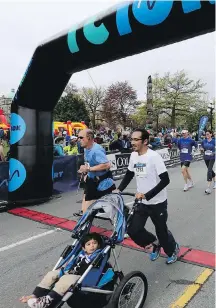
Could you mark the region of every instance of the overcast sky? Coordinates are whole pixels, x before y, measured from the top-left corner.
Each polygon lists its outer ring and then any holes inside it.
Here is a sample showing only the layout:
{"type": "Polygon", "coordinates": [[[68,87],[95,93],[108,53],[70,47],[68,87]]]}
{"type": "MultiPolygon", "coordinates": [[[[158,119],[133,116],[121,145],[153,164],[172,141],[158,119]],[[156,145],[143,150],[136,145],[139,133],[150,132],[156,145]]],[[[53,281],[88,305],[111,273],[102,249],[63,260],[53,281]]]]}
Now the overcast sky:
{"type": "MultiPolygon", "coordinates": [[[[101,0],[97,2],[93,1],[46,1],[13,2],[0,0],[0,95],[9,93],[11,88],[17,88],[29,62],[34,50],[40,42],[82,20],[121,1],[115,0],[107,1],[101,0]]],[[[102,85],[106,86],[116,81],[121,81],[128,80],[137,91],[139,99],[144,99],[146,91],[146,83],[148,75],[153,74],[157,72],[162,75],[169,70],[173,72],[184,69],[188,72],[191,78],[197,79],[201,78],[206,84],[206,90],[209,94],[209,98],[215,97],[215,34],[209,34],[168,46],[116,61],[89,70],[92,77],[96,85],[102,85]]],[[[73,75],[70,81],[74,83],[79,87],[86,86],[94,86],[86,70],[73,75]]]]}

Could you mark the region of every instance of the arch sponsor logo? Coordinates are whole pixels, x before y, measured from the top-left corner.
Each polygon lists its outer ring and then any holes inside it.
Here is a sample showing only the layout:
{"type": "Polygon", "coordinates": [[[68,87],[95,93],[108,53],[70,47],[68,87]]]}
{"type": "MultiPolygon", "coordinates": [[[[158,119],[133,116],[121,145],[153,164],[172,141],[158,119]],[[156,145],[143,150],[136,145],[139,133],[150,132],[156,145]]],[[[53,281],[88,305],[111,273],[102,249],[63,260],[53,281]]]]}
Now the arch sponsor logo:
{"type": "MultiPolygon", "coordinates": [[[[133,31],[129,14],[129,8],[132,4],[132,11],[134,19],[145,26],[151,27],[156,26],[162,23],[172,14],[172,10],[174,2],[174,0],[163,1],[159,0],[149,1],[138,1],[133,1],[133,3],[121,4],[117,7],[116,12],[116,25],[117,31],[120,36],[131,34],[133,31]]],[[[90,43],[94,45],[101,45],[105,43],[110,36],[110,32],[103,22],[103,18],[107,16],[105,15],[101,16],[96,16],[88,20],[83,26],[83,34],[86,40],[90,43]],[[97,20],[97,26],[95,23],[97,20]]],[[[70,29],[68,33],[67,40],[68,47],[71,53],[76,53],[80,51],[80,48],[77,41],[77,32],[78,26],[74,26],[74,27],[70,29]]],[[[182,0],[182,15],[190,13],[202,9],[201,1],[194,0],[182,0]]],[[[215,1],[211,1],[207,1],[211,4],[215,4],[215,1]]]]}
{"type": "Polygon", "coordinates": [[[26,170],[24,166],[20,161],[13,158],[12,157],[9,161],[9,183],[8,188],[9,192],[11,192],[15,191],[22,186],[26,179],[26,170]]]}
{"type": "Polygon", "coordinates": [[[11,116],[11,125],[10,144],[12,145],[16,143],[22,139],[26,131],[26,126],[25,122],[21,116],[15,113],[12,113],[11,116]]]}

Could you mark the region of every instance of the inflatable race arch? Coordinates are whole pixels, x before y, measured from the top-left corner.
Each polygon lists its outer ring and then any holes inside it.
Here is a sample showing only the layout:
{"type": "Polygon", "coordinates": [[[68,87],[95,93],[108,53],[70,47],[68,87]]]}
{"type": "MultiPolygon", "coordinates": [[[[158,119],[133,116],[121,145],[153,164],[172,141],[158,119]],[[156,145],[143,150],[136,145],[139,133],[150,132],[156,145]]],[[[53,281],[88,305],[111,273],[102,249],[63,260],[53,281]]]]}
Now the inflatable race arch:
{"type": "Polygon", "coordinates": [[[40,44],[36,49],[18,88],[11,107],[11,157],[9,163],[9,201],[18,203],[36,201],[48,198],[52,195],[53,184],[52,179],[53,149],[52,122],[52,112],[56,104],[73,73],[115,60],[207,33],[215,30],[215,1],[159,1],[141,1],[127,2],[95,16],[40,44]]]}

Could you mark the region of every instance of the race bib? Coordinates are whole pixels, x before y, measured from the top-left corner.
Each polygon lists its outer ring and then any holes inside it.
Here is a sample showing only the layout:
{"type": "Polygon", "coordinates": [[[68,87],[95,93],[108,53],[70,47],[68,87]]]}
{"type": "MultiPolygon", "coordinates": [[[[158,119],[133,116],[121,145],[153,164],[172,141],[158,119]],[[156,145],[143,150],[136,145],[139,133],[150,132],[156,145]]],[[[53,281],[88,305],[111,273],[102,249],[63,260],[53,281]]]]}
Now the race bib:
{"type": "Polygon", "coordinates": [[[136,176],[140,178],[142,178],[146,176],[147,174],[146,164],[142,163],[136,163],[134,166],[134,171],[136,176]]]}
{"type": "Polygon", "coordinates": [[[186,148],[182,148],[181,151],[181,153],[186,154],[188,153],[188,149],[186,148]]]}
{"type": "Polygon", "coordinates": [[[209,156],[212,155],[212,151],[210,150],[206,150],[205,153],[205,155],[209,156]]]}

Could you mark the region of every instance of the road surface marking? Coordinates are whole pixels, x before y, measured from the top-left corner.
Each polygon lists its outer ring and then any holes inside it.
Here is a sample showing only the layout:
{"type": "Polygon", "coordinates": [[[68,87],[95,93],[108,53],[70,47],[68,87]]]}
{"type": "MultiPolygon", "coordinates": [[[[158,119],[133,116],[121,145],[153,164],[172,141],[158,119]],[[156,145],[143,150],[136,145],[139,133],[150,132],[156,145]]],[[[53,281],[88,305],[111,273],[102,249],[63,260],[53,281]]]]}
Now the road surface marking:
{"type": "Polygon", "coordinates": [[[196,294],[201,288],[203,285],[212,274],[215,271],[211,269],[205,269],[200,275],[194,282],[194,283],[190,285],[185,289],[183,294],[172,304],[171,304],[170,308],[184,308],[189,302],[196,294]]]}
{"type": "Polygon", "coordinates": [[[53,233],[59,230],[62,230],[58,228],[57,228],[53,230],[52,230],[42,233],[39,234],[26,239],[20,241],[6,246],[0,248],[0,252],[6,251],[13,248],[21,245],[32,241],[45,236],[53,233]]]}

